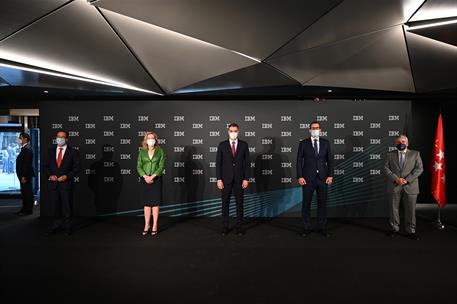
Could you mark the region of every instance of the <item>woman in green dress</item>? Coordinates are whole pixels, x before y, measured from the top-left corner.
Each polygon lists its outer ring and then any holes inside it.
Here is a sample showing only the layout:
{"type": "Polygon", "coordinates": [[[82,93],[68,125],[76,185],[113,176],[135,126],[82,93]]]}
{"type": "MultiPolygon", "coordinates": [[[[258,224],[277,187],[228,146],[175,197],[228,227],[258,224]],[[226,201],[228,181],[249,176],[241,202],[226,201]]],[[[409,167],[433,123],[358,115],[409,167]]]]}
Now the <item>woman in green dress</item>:
{"type": "Polygon", "coordinates": [[[154,237],[158,232],[157,228],[159,212],[159,206],[162,202],[162,177],[164,169],[166,156],[165,152],[158,144],[158,138],[156,133],[152,132],[147,132],[143,139],[142,148],[140,148],[137,160],[137,172],[141,178],[139,195],[141,202],[144,206],[144,213],[145,225],[142,235],[144,236],[151,232],[154,237]],[[151,213],[153,219],[151,228],[151,213]]]}

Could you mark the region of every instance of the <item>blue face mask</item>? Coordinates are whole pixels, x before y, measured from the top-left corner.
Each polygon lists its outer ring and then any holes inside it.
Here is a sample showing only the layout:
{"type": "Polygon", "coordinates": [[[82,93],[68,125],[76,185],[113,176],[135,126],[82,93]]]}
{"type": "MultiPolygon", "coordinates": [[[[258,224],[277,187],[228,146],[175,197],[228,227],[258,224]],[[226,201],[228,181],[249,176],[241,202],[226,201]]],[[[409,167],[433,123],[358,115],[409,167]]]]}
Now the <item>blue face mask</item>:
{"type": "Polygon", "coordinates": [[[396,146],[399,151],[401,151],[405,150],[407,146],[405,145],[407,144],[400,143],[398,144],[396,145],[398,146],[396,146]]]}
{"type": "Polygon", "coordinates": [[[57,136],[56,141],[57,145],[60,146],[64,146],[66,142],[64,138],[58,137],[57,136]]]}

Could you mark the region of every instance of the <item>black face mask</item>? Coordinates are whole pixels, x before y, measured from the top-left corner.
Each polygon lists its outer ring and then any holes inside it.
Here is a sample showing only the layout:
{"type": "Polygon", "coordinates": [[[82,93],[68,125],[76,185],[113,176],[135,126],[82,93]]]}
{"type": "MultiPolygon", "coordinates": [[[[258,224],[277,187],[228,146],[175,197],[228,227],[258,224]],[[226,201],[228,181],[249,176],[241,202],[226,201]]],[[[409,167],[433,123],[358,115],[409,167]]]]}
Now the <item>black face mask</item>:
{"type": "Polygon", "coordinates": [[[407,146],[406,145],[406,144],[399,143],[401,144],[397,144],[397,146],[396,146],[399,151],[401,151],[405,150],[407,146]]]}

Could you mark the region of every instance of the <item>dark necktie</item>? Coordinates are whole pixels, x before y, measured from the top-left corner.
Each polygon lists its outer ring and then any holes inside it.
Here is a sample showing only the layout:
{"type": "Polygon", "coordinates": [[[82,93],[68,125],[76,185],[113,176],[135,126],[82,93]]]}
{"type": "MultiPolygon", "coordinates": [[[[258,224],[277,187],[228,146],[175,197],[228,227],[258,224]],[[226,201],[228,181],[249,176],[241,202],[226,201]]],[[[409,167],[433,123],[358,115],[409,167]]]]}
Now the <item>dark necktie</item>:
{"type": "Polygon", "coordinates": [[[316,158],[318,156],[318,152],[317,139],[314,139],[313,146],[315,153],[316,158]]]}
{"type": "Polygon", "coordinates": [[[232,141],[232,156],[235,157],[236,150],[235,147],[235,141],[232,141]]]}
{"type": "Polygon", "coordinates": [[[405,152],[400,152],[400,168],[403,168],[405,161],[405,152]]]}
{"type": "Polygon", "coordinates": [[[57,167],[60,168],[62,160],[62,154],[63,148],[59,148],[59,151],[57,161],[57,167]]]}

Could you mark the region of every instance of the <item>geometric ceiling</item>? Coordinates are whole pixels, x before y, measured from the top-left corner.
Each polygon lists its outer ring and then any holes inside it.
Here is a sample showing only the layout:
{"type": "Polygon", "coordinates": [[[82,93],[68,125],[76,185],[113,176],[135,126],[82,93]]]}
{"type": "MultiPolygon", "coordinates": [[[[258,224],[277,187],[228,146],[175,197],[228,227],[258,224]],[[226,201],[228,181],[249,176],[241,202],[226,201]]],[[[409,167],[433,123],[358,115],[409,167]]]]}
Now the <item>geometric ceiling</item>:
{"type": "Polygon", "coordinates": [[[291,87],[323,87],[346,88],[401,92],[426,92],[457,87],[457,0],[388,0],[378,1],[356,0],[249,0],[100,0],[96,1],[76,0],[17,0],[0,2],[0,86],[21,86],[81,90],[119,94],[154,94],[158,95],[193,94],[224,90],[241,91],[246,88],[291,87]]]}

